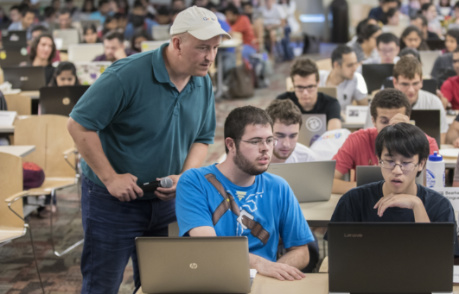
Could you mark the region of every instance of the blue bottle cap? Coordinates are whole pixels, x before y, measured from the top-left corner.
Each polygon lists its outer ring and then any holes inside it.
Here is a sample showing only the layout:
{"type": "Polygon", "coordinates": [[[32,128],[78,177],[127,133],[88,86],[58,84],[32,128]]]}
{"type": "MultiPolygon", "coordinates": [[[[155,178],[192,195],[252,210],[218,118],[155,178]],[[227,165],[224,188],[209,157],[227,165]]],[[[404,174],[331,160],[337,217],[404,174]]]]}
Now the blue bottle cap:
{"type": "Polygon", "coordinates": [[[442,161],[443,157],[439,154],[438,153],[437,151],[434,151],[434,154],[429,156],[428,160],[430,161],[439,162],[437,161],[442,161]]]}

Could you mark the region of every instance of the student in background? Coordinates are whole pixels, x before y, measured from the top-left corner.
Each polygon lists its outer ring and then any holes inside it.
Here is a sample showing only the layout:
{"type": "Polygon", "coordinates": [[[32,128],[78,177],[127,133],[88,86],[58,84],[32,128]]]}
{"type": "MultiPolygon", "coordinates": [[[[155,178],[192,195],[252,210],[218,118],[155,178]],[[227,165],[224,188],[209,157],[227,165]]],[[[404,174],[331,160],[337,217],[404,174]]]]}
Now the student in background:
{"type": "Polygon", "coordinates": [[[446,144],[452,144],[455,148],[459,148],[459,115],[457,115],[455,119],[449,127],[446,137],[446,144]]]}
{"type": "Polygon", "coordinates": [[[31,33],[30,31],[32,27],[32,25],[35,19],[35,15],[34,11],[27,7],[23,7],[21,13],[21,19],[18,21],[11,23],[11,24],[8,28],[9,31],[23,30],[27,31],[27,39],[29,40],[31,37],[31,33]]]}
{"type": "Polygon", "coordinates": [[[429,50],[429,49],[423,38],[423,36],[421,30],[417,27],[413,25],[409,25],[402,33],[400,39],[400,48],[403,49],[407,47],[415,49],[419,51],[424,50],[429,50]]]}
{"type": "Polygon", "coordinates": [[[445,81],[441,87],[441,92],[451,105],[452,109],[457,110],[459,109],[459,47],[452,54],[452,59],[453,67],[456,73],[456,75],[452,77],[445,81]]]}
{"type": "MultiPolygon", "coordinates": [[[[406,96],[401,91],[394,89],[384,89],[376,94],[370,106],[370,111],[373,123],[375,127],[366,129],[362,129],[350,134],[333,159],[336,160],[336,165],[332,192],[339,194],[345,193],[356,186],[355,178],[348,181],[343,180],[344,175],[355,169],[359,165],[377,165],[379,161],[374,151],[376,138],[378,134],[384,127],[401,122],[409,123],[409,117],[411,113],[411,106],[406,96]]],[[[428,139],[431,154],[435,151],[439,151],[435,139],[425,135],[428,139]]]]}
{"type": "Polygon", "coordinates": [[[400,43],[398,37],[391,33],[381,33],[376,40],[377,48],[379,56],[376,58],[369,58],[362,63],[366,64],[395,64],[399,59],[398,55],[400,51],[400,43]]]}
{"type": "Polygon", "coordinates": [[[344,111],[346,106],[351,104],[354,100],[359,105],[368,105],[368,90],[365,81],[360,73],[356,72],[359,65],[355,51],[351,48],[345,45],[339,45],[332,53],[331,57],[332,65],[332,70],[330,71],[320,70],[320,81],[319,86],[324,87],[337,87],[337,98],[343,111],[344,111]]]}
{"type": "Polygon", "coordinates": [[[410,19],[410,24],[416,26],[421,31],[423,40],[440,40],[439,36],[435,33],[428,30],[428,22],[426,18],[426,17],[421,14],[418,14],[410,19]]]}
{"type": "Polygon", "coordinates": [[[351,47],[354,51],[357,57],[357,62],[362,62],[366,59],[379,56],[376,50],[376,39],[381,33],[381,28],[376,25],[368,24],[363,26],[359,35],[358,34],[357,42],[353,43],[351,47]]]}
{"type": "Polygon", "coordinates": [[[445,140],[446,133],[448,128],[448,124],[446,118],[446,112],[441,99],[446,100],[442,97],[438,97],[435,95],[422,89],[423,84],[422,81],[422,65],[416,58],[408,56],[403,56],[394,67],[393,76],[394,87],[404,93],[407,97],[413,109],[425,109],[440,110],[440,128],[441,138],[440,142],[443,144],[445,140]]]}
{"type": "Polygon", "coordinates": [[[306,267],[311,259],[307,244],[315,240],[302,213],[299,204],[287,182],[281,178],[266,172],[268,168],[276,140],[273,135],[271,118],[264,110],[251,106],[246,106],[234,109],[226,119],[224,127],[224,138],[227,157],[222,163],[186,171],[182,176],[177,186],[176,214],[181,236],[188,235],[192,237],[205,236],[244,236],[248,237],[250,267],[256,269],[260,274],[282,280],[302,280],[305,276],[300,270],[306,267]],[[223,199],[224,194],[234,209],[224,209],[221,215],[218,208],[223,199]],[[287,252],[278,259],[278,248],[280,237],[287,252]],[[246,221],[251,219],[251,225],[246,221]]]}
{"type": "Polygon", "coordinates": [[[29,58],[32,66],[41,66],[45,68],[45,76],[46,84],[49,84],[51,82],[54,72],[54,68],[52,65],[52,61],[55,55],[56,51],[56,47],[54,41],[52,37],[49,33],[43,33],[39,36],[33,40],[30,48],[29,58]]]}
{"type": "Polygon", "coordinates": [[[443,82],[449,78],[449,77],[454,76],[453,57],[453,52],[458,48],[459,40],[459,28],[452,28],[447,31],[445,41],[445,46],[446,50],[444,54],[437,57],[431,71],[431,77],[437,80],[439,89],[442,86],[443,82]]]}
{"type": "Polygon", "coordinates": [[[83,27],[83,43],[91,44],[98,43],[102,43],[102,41],[98,36],[97,30],[95,25],[94,24],[90,24],[83,27]]]}
{"type": "MultiPolygon", "coordinates": [[[[424,169],[429,152],[429,143],[424,133],[417,127],[408,123],[399,123],[382,128],[375,140],[376,154],[384,180],[364,185],[351,190],[341,197],[331,218],[331,222],[421,222],[425,223],[434,222],[447,222],[456,224],[454,210],[449,200],[437,192],[416,183],[416,178],[424,169]]],[[[459,255],[459,249],[455,233],[455,255],[459,255]]]]}
{"type": "Polygon", "coordinates": [[[319,71],[316,64],[311,60],[305,57],[299,57],[294,62],[291,68],[290,75],[294,88],[294,92],[286,92],[278,96],[277,99],[290,99],[300,110],[303,114],[310,114],[321,113],[326,114],[327,124],[327,130],[341,129],[340,113],[341,109],[338,100],[325,94],[318,92],[319,76],[319,71]]]}
{"type": "Polygon", "coordinates": [[[135,52],[136,53],[142,52],[141,47],[141,43],[145,41],[149,41],[153,39],[147,34],[148,33],[144,30],[140,30],[136,32],[135,32],[131,40],[131,50],[135,52]]]}
{"type": "Polygon", "coordinates": [[[125,48],[124,43],[124,38],[122,33],[113,31],[107,33],[104,37],[103,43],[104,47],[104,53],[100,55],[95,57],[93,61],[109,61],[113,62],[126,57],[133,54],[133,51],[125,48]]]}
{"type": "Polygon", "coordinates": [[[279,100],[277,99],[272,101],[266,110],[273,122],[273,136],[277,139],[277,143],[273,148],[273,155],[270,163],[286,163],[307,162],[315,160],[315,156],[313,151],[302,144],[297,142],[302,123],[302,115],[300,109],[290,100],[279,100]]]}
{"type": "Polygon", "coordinates": [[[387,13],[389,9],[394,8],[398,9],[400,5],[399,1],[397,0],[381,0],[379,1],[380,5],[371,9],[369,13],[369,17],[377,20],[383,23],[384,25],[388,23],[387,16],[386,12],[387,13]]]}
{"type": "Polygon", "coordinates": [[[440,39],[443,35],[441,26],[440,21],[439,22],[437,15],[438,17],[437,10],[435,4],[431,3],[426,3],[421,6],[421,11],[423,16],[427,18],[428,24],[428,30],[431,32],[435,33],[440,39]]]}
{"type": "Polygon", "coordinates": [[[65,62],[60,62],[56,69],[52,80],[50,84],[50,86],[75,86],[80,85],[77,75],[76,70],[76,68],[74,64],[70,62],[64,61],[65,62]]]}

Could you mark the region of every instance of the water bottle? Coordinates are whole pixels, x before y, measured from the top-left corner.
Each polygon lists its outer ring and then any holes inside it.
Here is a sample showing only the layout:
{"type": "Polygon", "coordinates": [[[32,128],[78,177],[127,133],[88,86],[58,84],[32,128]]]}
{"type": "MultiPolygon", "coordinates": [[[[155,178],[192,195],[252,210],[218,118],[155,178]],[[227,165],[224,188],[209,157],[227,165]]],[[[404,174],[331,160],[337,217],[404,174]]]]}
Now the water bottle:
{"type": "Polygon", "coordinates": [[[426,166],[426,186],[429,188],[443,188],[445,185],[445,164],[442,156],[435,151],[434,154],[429,156],[426,166]]]}

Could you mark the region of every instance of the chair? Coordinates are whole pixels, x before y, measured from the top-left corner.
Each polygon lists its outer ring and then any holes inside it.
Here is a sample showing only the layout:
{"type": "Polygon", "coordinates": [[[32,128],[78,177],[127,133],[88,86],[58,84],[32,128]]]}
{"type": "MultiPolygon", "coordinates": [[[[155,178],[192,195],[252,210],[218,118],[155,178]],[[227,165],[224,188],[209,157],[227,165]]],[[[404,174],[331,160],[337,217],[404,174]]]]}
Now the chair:
{"type": "Polygon", "coordinates": [[[319,70],[324,70],[331,71],[332,69],[332,65],[331,58],[328,58],[324,59],[318,60],[317,59],[316,64],[319,70]]]}
{"type": "MultiPolygon", "coordinates": [[[[70,151],[74,149],[74,143],[66,128],[68,117],[57,115],[39,115],[17,120],[15,127],[15,145],[36,145],[35,151],[23,158],[26,161],[32,162],[43,168],[45,175],[45,181],[41,187],[28,190],[23,197],[30,196],[36,196],[47,195],[52,197],[51,206],[56,199],[56,191],[77,184],[76,167],[72,163],[76,162],[75,154],[70,151]]],[[[56,256],[62,256],[81,244],[83,240],[79,241],[63,251],[59,253],[55,248],[55,243],[53,235],[53,212],[50,215],[50,229],[53,251],[56,256]]]]}
{"type": "Polygon", "coordinates": [[[20,94],[7,94],[6,93],[5,98],[8,108],[9,111],[16,111],[18,116],[19,115],[31,115],[32,102],[30,97],[20,94]]]}
{"type": "Polygon", "coordinates": [[[29,235],[33,251],[35,265],[43,293],[44,291],[36,257],[35,250],[31,228],[28,225],[24,220],[22,206],[22,202],[15,202],[25,194],[23,191],[23,180],[22,159],[19,157],[11,154],[0,152],[0,160],[2,168],[0,170],[0,245],[21,237],[25,235],[29,230],[29,235]]]}

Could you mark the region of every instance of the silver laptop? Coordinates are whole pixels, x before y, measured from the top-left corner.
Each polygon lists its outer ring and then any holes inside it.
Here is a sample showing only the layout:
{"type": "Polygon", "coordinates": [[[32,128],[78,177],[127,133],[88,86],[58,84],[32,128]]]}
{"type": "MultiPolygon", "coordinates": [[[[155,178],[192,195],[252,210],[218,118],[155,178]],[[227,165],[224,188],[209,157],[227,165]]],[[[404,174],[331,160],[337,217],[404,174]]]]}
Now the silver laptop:
{"type": "MultiPolygon", "coordinates": [[[[361,186],[367,184],[384,180],[380,166],[356,166],[356,184],[357,186],[361,186]]],[[[424,174],[424,169],[416,179],[416,183],[421,185],[425,185],[423,184],[424,174]]]]}
{"type": "Polygon", "coordinates": [[[250,276],[248,242],[246,237],[138,237],[136,241],[137,254],[142,288],[143,293],[249,293],[251,284],[250,276]]]}
{"type": "Polygon", "coordinates": [[[77,29],[57,29],[53,31],[53,36],[56,46],[57,50],[68,50],[69,46],[71,45],[78,44],[79,42],[79,33],[77,29]]]}
{"type": "Polygon", "coordinates": [[[75,62],[76,69],[78,78],[81,84],[84,85],[92,85],[100,76],[111,64],[111,62],[107,61],[102,61],[100,62],[75,62]]]}
{"type": "Polygon", "coordinates": [[[102,43],[97,43],[93,44],[77,44],[69,45],[68,50],[68,60],[75,63],[76,62],[90,62],[96,57],[104,53],[104,47],[102,43]]]}
{"type": "Polygon", "coordinates": [[[328,228],[329,293],[398,293],[452,293],[453,285],[454,240],[455,236],[453,223],[329,223],[328,228]]]}
{"type": "Polygon", "coordinates": [[[296,197],[300,203],[304,202],[325,201],[330,200],[336,161],[316,161],[314,162],[288,163],[278,164],[271,164],[268,169],[268,172],[279,176],[285,179],[292,189],[296,197]]]}
{"type": "Polygon", "coordinates": [[[157,41],[164,40],[169,40],[170,38],[170,25],[154,25],[156,26],[152,26],[152,38],[157,41]]]}
{"type": "Polygon", "coordinates": [[[319,138],[322,134],[326,132],[327,125],[326,114],[303,114],[303,123],[298,136],[298,142],[306,146],[311,146],[313,142],[319,138]]]}

